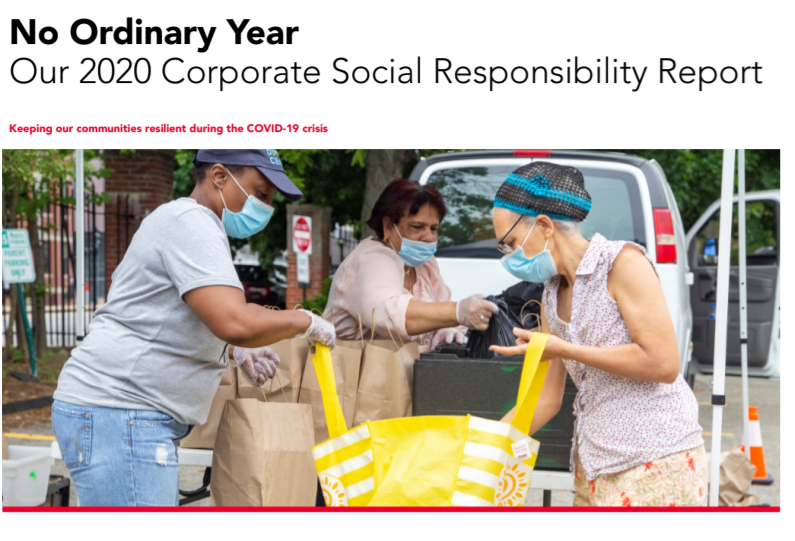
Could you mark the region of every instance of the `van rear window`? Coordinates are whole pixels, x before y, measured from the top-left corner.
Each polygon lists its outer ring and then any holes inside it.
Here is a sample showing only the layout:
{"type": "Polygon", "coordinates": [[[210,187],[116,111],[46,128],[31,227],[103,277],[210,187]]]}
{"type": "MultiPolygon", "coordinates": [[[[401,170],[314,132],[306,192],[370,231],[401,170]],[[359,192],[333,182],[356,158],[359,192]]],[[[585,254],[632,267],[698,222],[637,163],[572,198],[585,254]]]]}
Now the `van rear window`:
{"type": "MultiPolygon", "coordinates": [[[[499,187],[508,175],[516,169],[517,165],[494,165],[450,168],[438,170],[432,173],[427,182],[435,186],[443,196],[447,207],[447,214],[439,231],[437,257],[462,258],[501,258],[492,226],[491,213],[494,198],[499,187]]],[[[608,171],[601,169],[580,168],[593,201],[592,209],[582,228],[583,235],[587,238],[598,232],[610,240],[630,240],[646,246],[646,239],[642,206],[636,177],[623,171],[608,171]]]]}

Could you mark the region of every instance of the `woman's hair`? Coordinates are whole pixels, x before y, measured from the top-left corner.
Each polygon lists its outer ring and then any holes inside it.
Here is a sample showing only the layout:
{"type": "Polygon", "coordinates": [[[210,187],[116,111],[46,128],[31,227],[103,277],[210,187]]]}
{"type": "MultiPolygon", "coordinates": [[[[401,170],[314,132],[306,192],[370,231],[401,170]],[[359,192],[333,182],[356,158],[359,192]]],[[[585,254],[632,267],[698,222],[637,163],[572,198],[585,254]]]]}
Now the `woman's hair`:
{"type": "Polygon", "coordinates": [[[417,181],[401,179],[395,179],[383,191],[376,202],[366,224],[374,230],[379,238],[384,237],[383,218],[388,217],[396,225],[408,210],[408,217],[417,214],[423,205],[429,204],[438,211],[440,223],[444,218],[446,213],[446,208],[443,198],[436,188],[431,185],[422,185],[417,181]]]}
{"type": "MultiPolygon", "coordinates": [[[[559,220],[550,218],[557,229],[561,231],[564,235],[569,236],[576,233],[582,235],[581,229],[582,223],[581,221],[566,220],[559,220]]],[[[522,221],[531,226],[535,223],[536,217],[529,215],[524,215],[513,211],[509,211],[511,218],[511,220],[516,221],[521,217],[524,219],[522,221]]],[[[494,207],[493,211],[497,209],[494,207]]]]}

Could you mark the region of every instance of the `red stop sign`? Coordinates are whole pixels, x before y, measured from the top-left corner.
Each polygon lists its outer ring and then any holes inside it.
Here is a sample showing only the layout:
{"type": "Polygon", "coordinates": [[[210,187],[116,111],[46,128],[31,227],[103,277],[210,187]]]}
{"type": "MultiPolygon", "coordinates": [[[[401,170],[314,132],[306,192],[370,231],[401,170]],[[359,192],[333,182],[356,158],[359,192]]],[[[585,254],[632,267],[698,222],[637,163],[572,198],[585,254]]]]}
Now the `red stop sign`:
{"type": "Polygon", "coordinates": [[[310,227],[306,219],[301,217],[296,220],[293,231],[293,235],[295,246],[302,252],[306,252],[309,248],[311,244],[311,232],[310,227]]]}

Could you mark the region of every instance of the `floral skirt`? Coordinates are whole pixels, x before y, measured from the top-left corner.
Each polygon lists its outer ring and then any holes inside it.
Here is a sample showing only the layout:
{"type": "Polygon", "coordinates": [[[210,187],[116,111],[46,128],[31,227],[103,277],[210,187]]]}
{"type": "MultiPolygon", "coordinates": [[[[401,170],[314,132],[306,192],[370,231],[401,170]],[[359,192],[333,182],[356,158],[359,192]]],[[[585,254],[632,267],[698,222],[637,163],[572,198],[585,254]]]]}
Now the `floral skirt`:
{"type": "Polygon", "coordinates": [[[574,486],[575,486],[574,506],[707,506],[708,470],[705,450],[703,445],[693,449],[676,453],[618,473],[598,476],[595,480],[588,481],[585,471],[578,457],[574,486]]]}

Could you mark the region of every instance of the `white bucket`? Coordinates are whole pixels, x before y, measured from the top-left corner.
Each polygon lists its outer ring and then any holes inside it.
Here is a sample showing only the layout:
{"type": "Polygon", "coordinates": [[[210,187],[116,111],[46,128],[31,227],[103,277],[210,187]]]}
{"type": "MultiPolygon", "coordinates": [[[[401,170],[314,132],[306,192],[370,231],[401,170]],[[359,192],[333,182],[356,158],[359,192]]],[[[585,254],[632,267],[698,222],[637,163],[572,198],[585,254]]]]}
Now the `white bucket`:
{"type": "Polygon", "coordinates": [[[4,507],[17,506],[38,506],[45,502],[49,480],[50,471],[54,461],[49,447],[17,446],[10,445],[8,459],[2,461],[2,474],[3,478],[2,493],[4,507]]]}

